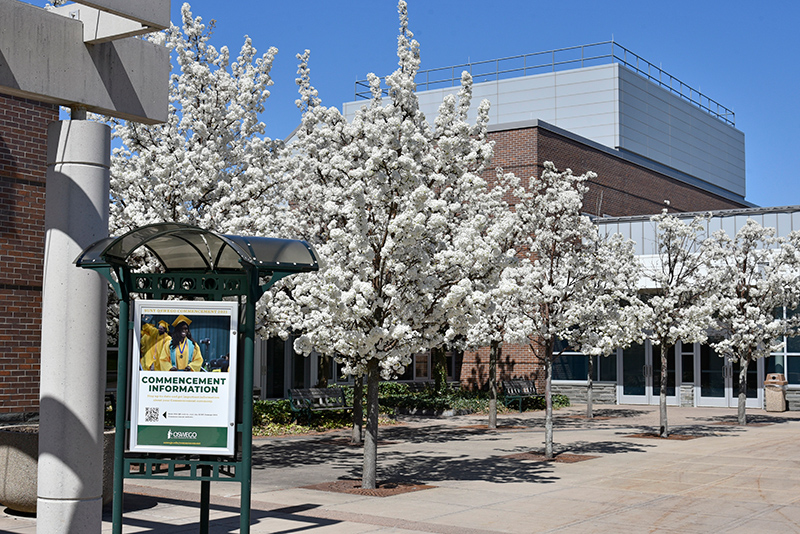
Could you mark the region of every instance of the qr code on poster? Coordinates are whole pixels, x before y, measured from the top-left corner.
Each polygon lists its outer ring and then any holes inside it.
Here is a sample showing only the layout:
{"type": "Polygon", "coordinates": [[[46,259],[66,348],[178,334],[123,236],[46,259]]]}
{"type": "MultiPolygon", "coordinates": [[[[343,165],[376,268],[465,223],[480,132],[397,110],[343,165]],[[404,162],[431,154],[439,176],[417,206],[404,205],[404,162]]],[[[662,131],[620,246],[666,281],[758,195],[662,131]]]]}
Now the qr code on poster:
{"type": "Polygon", "coordinates": [[[154,422],[158,422],[159,416],[159,409],[156,407],[145,407],[145,422],[150,423],[154,422]]]}

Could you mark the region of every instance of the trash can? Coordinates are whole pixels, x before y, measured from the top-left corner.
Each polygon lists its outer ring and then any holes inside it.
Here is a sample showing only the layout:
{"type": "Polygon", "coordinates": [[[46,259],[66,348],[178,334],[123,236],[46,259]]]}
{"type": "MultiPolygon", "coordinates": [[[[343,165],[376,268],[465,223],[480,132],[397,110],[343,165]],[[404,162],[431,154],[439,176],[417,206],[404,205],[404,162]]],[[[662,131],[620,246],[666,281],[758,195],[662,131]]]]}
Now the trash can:
{"type": "Polygon", "coordinates": [[[782,412],[786,411],[786,388],[788,383],[784,374],[776,373],[771,373],[766,376],[764,384],[765,388],[765,410],[768,412],[782,412]]]}

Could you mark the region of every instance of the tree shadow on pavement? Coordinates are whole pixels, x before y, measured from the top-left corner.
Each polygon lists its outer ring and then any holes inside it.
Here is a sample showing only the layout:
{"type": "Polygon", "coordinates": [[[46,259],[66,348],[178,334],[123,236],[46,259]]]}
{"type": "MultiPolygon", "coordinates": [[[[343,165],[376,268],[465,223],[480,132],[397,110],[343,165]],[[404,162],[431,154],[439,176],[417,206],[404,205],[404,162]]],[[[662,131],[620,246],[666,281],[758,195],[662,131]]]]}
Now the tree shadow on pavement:
{"type": "Polygon", "coordinates": [[[576,454],[607,455],[630,453],[640,453],[647,452],[647,449],[655,447],[655,445],[649,444],[644,444],[622,441],[601,441],[597,442],[580,441],[557,446],[557,450],[561,452],[566,452],[576,454]]]}
{"type": "Polygon", "coordinates": [[[746,415],[747,425],[743,426],[738,424],[738,418],[736,414],[724,415],[716,416],[690,417],[692,420],[714,425],[728,425],[739,426],[739,428],[745,428],[749,425],[785,424],[797,420],[796,418],[781,416],[774,416],[763,414],[748,414],[746,415]]]}
{"type": "Polygon", "coordinates": [[[342,438],[334,436],[325,436],[300,439],[282,439],[260,440],[254,443],[252,458],[253,469],[282,468],[319,465],[347,461],[354,461],[360,458],[362,451],[360,447],[353,447],[347,446],[342,438]]]}
{"type": "MultiPolygon", "coordinates": [[[[553,474],[553,466],[538,462],[527,462],[496,456],[488,458],[476,458],[463,455],[450,457],[432,456],[428,454],[401,454],[383,455],[380,460],[379,478],[404,483],[423,483],[435,485],[447,481],[482,481],[496,483],[552,483],[560,478],[553,474]]],[[[360,469],[353,469],[353,475],[360,474],[360,469]]]]}
{"type": "MultiPolygon", "coordinates": [[[[200,505],[197,501],[178,499],[160,496],[149,496],[125,493],[124,509],[125,514],[161,505],[178,506],[196,510],[197,522],[180,524],[170,524],[169,514],[154,514],[151,518],[123,516],[123,525],[136,528],[138,532],[169,532],[173,534],[194,533],[199,532],[200,505]]],[[[257,525],[260,521],[272,518],[279,519],[289,523],[286,530],[274,531],[274,534],[291,533],[328,527],[342,523],[342,521],[315,516],[314,511],[321,505],[306,505],[282,507],[271,506],[263,507],[263,503],[253,502],[250,513],[251,525],[257,525]]],[[[209,522],[210,532],[221,533],[239,532],[241,509],[235,505],[212,503],[209,509],[213,512],[227,512],[230,517],[212,518],[209,522]]],[[[102,513],[104,521],[113,521],[110,507],[102,513]]],[[[191,513],[183,515],[191,517],[191,513]]]]}
{"type": "MultiPolygon", "coordinates": [[[[349,445],[349,434],[339,433],[320,436],[305,436],[301,438],[260,440],[254,441],[252,457],[254,470],[279,467],[309,466],[350,461],[360,461],[363,447],[349,445]]],[[[443,444],[464,441],[501,441],[507,439],[500,433],[476,429],[470,429],[441,425],[430,425],[422,427],[400,426],[393,427],[381,427],[379,434],[379,457],[383,458],[385,447],[394,443],[421,444],[443,444]]]]}

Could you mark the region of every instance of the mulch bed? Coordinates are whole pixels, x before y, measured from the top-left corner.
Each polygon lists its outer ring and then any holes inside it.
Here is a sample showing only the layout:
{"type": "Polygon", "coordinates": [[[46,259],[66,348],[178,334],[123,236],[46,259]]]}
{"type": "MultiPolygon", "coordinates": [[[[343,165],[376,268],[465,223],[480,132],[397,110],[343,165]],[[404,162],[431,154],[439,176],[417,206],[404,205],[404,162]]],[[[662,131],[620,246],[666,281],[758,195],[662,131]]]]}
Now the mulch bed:
{"type": "Polygon", "coordinates": [[[657,433],[641,433],[639,434],[628,435],[624,437],[633,438],[658,439],[673,440],[682,441],[695,439],[702,436],[689,435],[683,434],[669,434],[667,438],[663,438],[657,433]]]}
{"type": "MultiPolygon", "coordinates": [[[[523,430],[529,428],[525,426],[502,425],[498,425],[494,430],[523,430]]],[[[478,424],[474,425],[461,426],[457,428],[464,429],[470,429],[489,430],[488,425],[486,424],[478,424]]]]}
{"type": "Polygon", "coordinates": [[[598,458],[600,456],[564,453],[556,454],[554,458],[550,460],[547,459],[543,453],[533,452],[525,452],[504,456],[504,458],[527,460],[542,462],[550,461],[560,463],[575,463],[592,459],[598,458]]]}
{"type": "Polygon", "coordinates": [[[380,497],[387,497],[407,493],[429,489],[437,487],[431,485],[407,483],[378,482],[376,489],[367,489],[361,488],[361,479],[345,479],[302,487],[305,489],[351,494],[380,497]]]}
{"type": "MultiPolygon", "coordinates": [[[[360,443],[354,443],[348,438],[335,438],[329,439],[325,442],[341,446],[363,448],[364,444],[363,441],[360,443]]],[[[382,440],[378,440],[377,445],[379,446],[394,445],[399,442],[394,441],[382,440]]]]}
{"type": "Polygon", "coordinates": [[[741,426],[745,427],[752,426],[768,426],[776,424],[774,423],[748,423],[745,425],[740,425],[738,421],[716,421],[708,424],[715,425],[741,426]]]}

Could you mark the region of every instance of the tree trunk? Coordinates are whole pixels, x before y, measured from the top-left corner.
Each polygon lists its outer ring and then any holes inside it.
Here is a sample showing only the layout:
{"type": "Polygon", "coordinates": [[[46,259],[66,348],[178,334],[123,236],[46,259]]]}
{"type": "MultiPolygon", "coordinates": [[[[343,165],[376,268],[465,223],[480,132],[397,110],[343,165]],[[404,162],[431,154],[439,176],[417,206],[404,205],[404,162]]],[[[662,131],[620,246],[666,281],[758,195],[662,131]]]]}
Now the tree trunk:
{"type": "Polygon", "coordinates": [[[593,419],[593,378],[594,356],[589,354],[588,359],[587,387],[587,400],[586,415],[587,419],[593,419]]]}
{"type": "Polygon", "coordinates": [[[352,444],[362,444],[363,426],[363,396],[364,378],[362,374],[354,378],[353,401],[353,408],[352,412],[353,416],[353,425],[351,439],[352,444]]]}
{"type": "Polygon", "coordinates": [[[546,409],[545,434],[545,458],[549,460],[554,459],[553,442],[553,423],[552,386],[553,348],[552,340],[545,343],[545,358],[544,358],[546,377],[545,389],[546,409]]]}
{"type": "Polygon", "coordinates": [[[497,429],[497,397],[498,393],[497,382],[497,363],[500,358],[502,348],[500,342],[493,340],[490,345],[489,362],[489,390],[490,394],[489,405],[489,413],[488,428],[493,429],[497,429]]]}
{"type": "Polygon", "coordinates": [[[446,354],[444,347],[438,347],[431,349],[432,370],[434,381],[435,394],[440,395],[444,393],[447,386],[447,377],[446,354]]]}
{"type": "Polygon", "coordinates": [[[738,425],[747,425],[746,415],[747,374],[749,358],[740,358],[739,384],[738,405],[738,425]]]}
{"type": "Polygon", "coordinates": [[[362,488],[367,489],[375,489],[377,481],[377,450],[378,428],[378,414],[379,410],[378,393],[380,376],[378,360],[374,358],[368,361],[367,370],[367,417],[366,432],[364,442],[362,481],[362,488]]]}
{"type": "Polygon", "coordinates": [[[661,343],[660,348],[661,365],[660,376],[660,423],[659,436],[663,438],[669,437],[667,414],[667,367],[668,348],[665,343],[661,343]]]}

